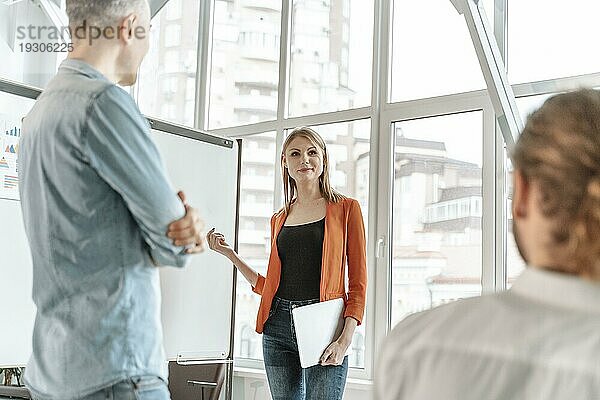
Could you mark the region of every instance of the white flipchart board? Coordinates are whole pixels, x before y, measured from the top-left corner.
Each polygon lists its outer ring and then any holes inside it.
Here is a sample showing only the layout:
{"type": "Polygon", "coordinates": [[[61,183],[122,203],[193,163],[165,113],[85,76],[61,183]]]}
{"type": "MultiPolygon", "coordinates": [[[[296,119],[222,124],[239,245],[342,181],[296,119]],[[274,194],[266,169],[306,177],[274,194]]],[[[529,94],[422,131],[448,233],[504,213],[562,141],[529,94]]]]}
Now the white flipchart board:
{"type": "MultiPolygon", "coordinates": [[[[227,260],[213,252],[207,251],[194,257],[186,269],[161,268],[162,310],[165,349],[168,359],[192,360],[210,358],[228,358],[231,352],[234,281],[233,268],[227,260]]],[[[185,190],[189,204],[197,208],[207,228],[215,226],[235,244],[237,208],[238,178],[238,142],[182,129],[177,129],[197,138],[191,138],[152,129],[152,136],[159,148],[175,190],[185,190]],[[229,146],[214,144],[228,142],[229,146]]],[[[0,297],[3,301],[0,314],[0,367],[25,366],[31,353],[31,341],[35,312],[35,307],[31,298],[32,278],[31,256],[23,225],[19,200],[0,199],[0,297]]],[[[13,97],[0,92],[0,100],[14,101],[13,97]]],[[[164,128],[168,124],[157,124],[164,128]]]]}
{"type": "MultiPolygon", "coordinates": [[[[225,359],[229,357],[232,331],[232,316],[234,300],[234,277],[231,262],[224,257],[209,250],[205,245],[205,252],[195,256],[185,269],[165,268],[161,269],[162,311],[165,351],[169,360],[180,360],[225,359]]],[[[153,131],[153,137],[161,152],[175,190],[184,189],[187,201],[199,210],[207,231],[214,227],[225,235],[232,246],[235,242],[238,181],[238,143],[230,140],[232,147],[226,147],[180,136],[153,131]]]]}

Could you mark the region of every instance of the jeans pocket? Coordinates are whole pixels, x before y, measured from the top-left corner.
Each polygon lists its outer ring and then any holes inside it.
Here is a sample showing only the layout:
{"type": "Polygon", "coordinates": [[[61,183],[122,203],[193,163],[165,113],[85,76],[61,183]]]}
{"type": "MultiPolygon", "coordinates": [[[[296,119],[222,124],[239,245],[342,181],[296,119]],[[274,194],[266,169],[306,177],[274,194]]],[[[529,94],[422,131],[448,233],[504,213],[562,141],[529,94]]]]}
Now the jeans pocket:
{"type": "Polygon", "coordinates": [[[167,400],[171,398],[165,381],[156,376],[140,376],[131,378],[132,383],[134,388],[134,392],[136,400],[167,400]]]}
{"type": "Polygon", "coordinates": [[[268,318],[272,317],[276,312],[279,304],[279,299],[275,298],[274,297],[268,316],[268,318]]]}

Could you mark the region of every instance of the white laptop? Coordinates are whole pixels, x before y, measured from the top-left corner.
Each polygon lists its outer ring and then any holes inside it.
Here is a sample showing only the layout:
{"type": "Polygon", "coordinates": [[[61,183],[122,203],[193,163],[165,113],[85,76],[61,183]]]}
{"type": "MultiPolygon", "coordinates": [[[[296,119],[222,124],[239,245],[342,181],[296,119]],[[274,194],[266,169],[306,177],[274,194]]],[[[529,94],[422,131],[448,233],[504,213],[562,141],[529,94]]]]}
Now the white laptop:
{"type": "MultiPolygon", "coordinates": [[[[307,368],[318,364],[321,356],[325,350],[332,342],[338,338],[342,331],[344,324],[343,311],[344,313],[344,300],[340,298],[295,308],[292,311],[296,335],[298,344],[299,356],[302,368],[307,368]]],[[[346,354],[350,354],[350,345],[346,354]]]]}

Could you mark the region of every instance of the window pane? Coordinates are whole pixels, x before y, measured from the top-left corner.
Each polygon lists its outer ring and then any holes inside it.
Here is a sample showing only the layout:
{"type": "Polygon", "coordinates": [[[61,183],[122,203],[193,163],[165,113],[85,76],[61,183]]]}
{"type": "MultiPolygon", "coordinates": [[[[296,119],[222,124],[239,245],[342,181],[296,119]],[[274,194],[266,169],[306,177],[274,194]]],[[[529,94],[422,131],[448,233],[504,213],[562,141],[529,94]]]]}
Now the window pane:
{"type": "Polygon", "coordinates": [[[321,113],[367,106],[371,104],[372,49],[373,33],[373,11],[374,5],[372,0],[340,0],[336,1],[294,0],[292,12],[291,58],[289,108],[289,115],[294,116],[321,113]]]}
{"type": "MultiPolygon", "coordinates": [[[[11,5],[7,2],[0,2],[0,61],[0,77],[41,88],[45,87],[48,82],[55,74],[58,66],[67,55],[66,46],[59,46],[60,42],[55,38],[63,31],[62,27],[57,29],[52,24],[38,5],[34,2],[22,1],[11,5]],[[44,51],[36,51],[34,46],[43,46],[44,51]],[[50,52],[47,47],[50,43],[53,47],[50,52]],[[56,51],[54,46],[58,46],[61,51],[56,51]]],[[[65,39],[69,34],[65,32],[65,39]]]]}
{"type": "Polygon", "coordinates": [[[277,112],[281,7],[281,0],[235,0],[231,1],[216,0],[215,5],[212,56],[209,113],[209,128],[214,129],[224,127],[241,125],[275,119],[277,112]]]}
{"type": "MultiPolygon", "coordinates": [[[[311,127],[322,136],[326,143],[329,157],[330,179],[332,186],[343,194],[356,199],[360,204],[366,229],[368,225],[369,167],[370,141],[370,118],[356,121],[313,126],[311,127]]],[[[365,325],[369,323],[366,314],[362,325],[356,329],[352,343],[353,353],[349,357],[349,366],[357,368],[364,368],[365,344],[365,325]]]]}
{"type": "Polygon", "coordinates": [[[152,28],[150,36],[150,49],[141,66],[140,71],[136,97],[141,110],[145,115],[192,127],[194,124],[195,90],[197,63],[197,38],[199,15],[199,2],[195,0],[169,1],[166,5],[152,21],[152,28]],[[187,11],[181,15],[178,9],[183,5],[187,11]]]}
{"type": "Polygon", "coordinates": [[[436,96],[481,89],[485,88],[485,84],[473,45],[463,16],[458,14],[450,1],[446,0],[412,1],[406,0],[394,0],[391,86],[391,101],[395,102],[436,96]]]}
{"type": "Polygon", "coordinates": [[[527,1],[511,1],[508,10],[508,65],[509,79],[512,84],[591,73],[600,72],[600,53],[596,49],[597,39],[600,35],[600,26],[597,21],[600,13],[600,2],[585,0],[572,0],[566,7],[564,2],[556,0],[529,0],[527,1]]]}
{"type": "MultiPolygon", "coordinates": [[[[273,213],[275,155],[275,132],[271,132],[263,134],[243,137],[239,240],[239,254],[258,272],[265,276],[270,252],[270,219],[273,213]]],[[[234,353],[235,357],[258,359],[263,359],[261,336],[255,332],[256,317],[260,301],[260,296],[252,292],[251,286],[239,272],[237,278],[236,301],[235,335],[236,339],[234,353]]]]}
{"type": "Polygon", "coordinates": [[[525,123],[530,114],[537,110],[547,99],[556,93],[546,94],[533,96],[521,97],[516,99],[516,104],[520,114],[522,120],[525,123]]]}
{"type": "Polygon", "coordinates": [[[461,298],[479,295],[481,291],[482,249],[482,111],[471,112],[399,122],[393,125],[395,137],[395,165],[394,178],[391,321],[393,326],[408,314],[420,311],[461,298]]]}

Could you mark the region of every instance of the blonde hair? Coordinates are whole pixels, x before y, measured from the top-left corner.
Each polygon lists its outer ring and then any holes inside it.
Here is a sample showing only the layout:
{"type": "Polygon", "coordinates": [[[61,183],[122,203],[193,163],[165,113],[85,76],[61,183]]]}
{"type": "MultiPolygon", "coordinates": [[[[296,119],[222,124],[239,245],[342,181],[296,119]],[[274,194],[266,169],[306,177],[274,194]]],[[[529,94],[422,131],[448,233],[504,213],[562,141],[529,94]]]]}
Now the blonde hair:
{"type": "Polygon", "coordinates": [[[319,187],[321,195],[329,202],[337,203],[346,197],[331,187],[329,175],[329,160],[325,143],[321,136],[311,128],[305,127],[300,127],[293,130],[284,142],[281,155],[281,166],[283,182],[284,196],[284,208],[286,213],[289,213],[292,203],[297,195],[297,188],[296,183],[290,175],[284,163],[283,158],[288,147],[292,140],[297,137],[303,137],[307,139],[316,147],[320,149],[323,156],[323,171],[319,179],[319,187]]]}
{"type": "Polygon", "coordinates": [[[568,93],[556,95],[545,102],[542,107],[530,116],[513,152],[513,163],[527,181],[535,181],[540,187],[542,198],[540,206],[543,214],[554,219],[554,227],[552,237],[556,244],[564,245],[574,262],[572,266],[564,266],[564,272],[600,279],[600,92],[588,88],[568,93]]]}

